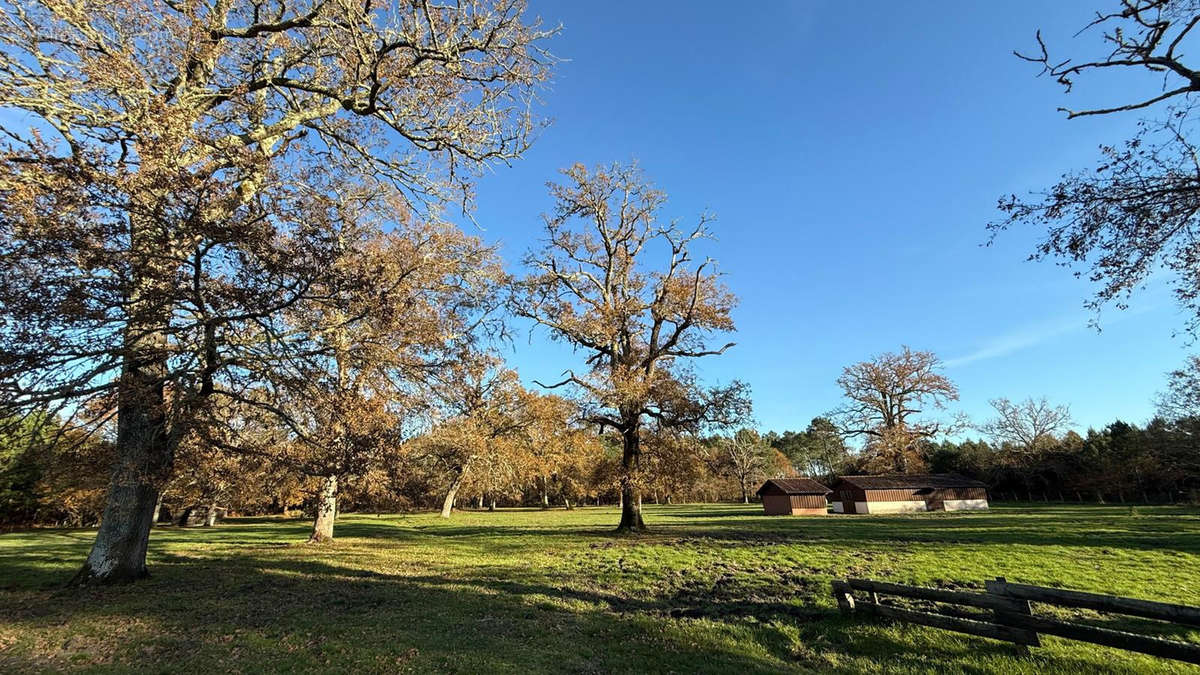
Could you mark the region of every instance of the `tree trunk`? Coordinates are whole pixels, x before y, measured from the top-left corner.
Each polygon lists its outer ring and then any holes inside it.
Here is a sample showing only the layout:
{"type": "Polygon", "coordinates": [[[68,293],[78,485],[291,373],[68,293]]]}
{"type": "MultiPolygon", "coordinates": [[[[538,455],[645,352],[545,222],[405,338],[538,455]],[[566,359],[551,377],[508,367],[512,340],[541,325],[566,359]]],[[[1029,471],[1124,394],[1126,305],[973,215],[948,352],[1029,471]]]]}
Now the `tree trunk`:
{"type": "Polygon", "coordinates": [[[480,492],[477,499],[477,509],[482,510],[484,506],[484,495],[480,492]]]}
{"type": "Polygon", "coordinates": [[[217,517],[217,505],[214,503],[209,505],[206,514],[204,526],[207,527],[212,527],[215,525],[217,517]]]}
{"type": "Polygon", "coordinates": [[[496,499],[494,495],[493,495],[490,500],[489,507],[489,511],[496,511],[497,506],[496,505],[496,499]]]}
{"type": "Polygon", "coordinates": [[[309,543],[317,544],[332,541],[334,537],[334,525],[336,517],[337,503],[338,479],[336,475],[331,475],[323,478],[316,508],[316,512],[312,534],[309,539],[309,543]]]}
{"type": "Polygon", "coordinates": [[[550,508],[550,502],[548,492],[548,477],[544,476],[542,478],[542,504],[543,508],[550,508]]]}
{"type": "Polygon", "coordinates": [[[564,498],[564,503],[565,507],[567,510],[571,510],[572,508],[571,502],[570,502],[569,498],[565,497],[564,498]]]}
{"type": "Polygon", "coordinates": [[[131,323],[126,336],[130,352],[125,359],[118,391],[117,453],[99,529],[86,561],[71,581],[72,585],[124,583],[148,576],[145,562],[147,547],[160,485],[165,484],[173,465],[175,443],[168,433],[163,383],[166,371],[166,362],[160,351],[160,339],[131,323]]]}
{"type": "Polygon", "coordinates": [[[748,491],[746,486],[744,482],[740,485],[741,489],[741,493],[744,504],[749,504],[748,491]]]}
{"type": "Polygon", "coordinates": [[[160,517],[161,509],[163,502],[164,492],[160,491],[157,496],[154,507],[151,520],[151,527],[155,527],[158,522],[160,517]]]}
{"type": "Polygon", "coordinates": [[[441,514],[441,518],[449,518],[455,503],[457,493],[464,479],[466,471],[466,466],[464,465],[453,480],[444,499],[441,514]]]}
{"type": "Polygon", "coordinates": [[[639,425],[633,422],[623,434],[622,474],[620,479],[621,491],[621,519],[617,528],[617,532],[645,531],[646,527],[642,517],[640,495],[635,484],[635,474],[640,460],[640,442],[639,425]]]}

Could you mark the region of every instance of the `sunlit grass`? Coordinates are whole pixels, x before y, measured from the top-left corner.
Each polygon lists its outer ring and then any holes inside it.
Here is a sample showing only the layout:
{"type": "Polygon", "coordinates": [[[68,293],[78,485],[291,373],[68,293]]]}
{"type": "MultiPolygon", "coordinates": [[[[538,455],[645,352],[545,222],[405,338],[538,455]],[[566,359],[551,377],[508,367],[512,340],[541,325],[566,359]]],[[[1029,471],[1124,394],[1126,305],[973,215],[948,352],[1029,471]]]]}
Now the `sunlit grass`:
{"type": "MultiPolygon", "coordinates": [[[[125,588],[64,590],[60,587],[87,552],[91,531],[46,530],[0,536],[0,672],[87,668],[102,670],[431,672],[657,672],[902,671],[1046,672],[1051,671],[1188,672],[1189,666],[1052,638],[1026,657],[1000,643],[919,627],[856,621],[839,616],[828,590],[831,578],[858,576],[929,585],[976,588],[993,577],[1200,605],[1200,509],[1040,506],[995,509],[989,513],[882,516],[764,517],[756,505],[648,506],[649,536],[614,536],[615,508],[459,512],[446,522],[434,514],[342,516],[334,545],[306,546],[307,522],[266,518],[234,520],[212,529],[157,529],[151,544],[152,579],[125,588]]],[[[1194,630],[1176,636],[1200,641],[1194,630]]]]}

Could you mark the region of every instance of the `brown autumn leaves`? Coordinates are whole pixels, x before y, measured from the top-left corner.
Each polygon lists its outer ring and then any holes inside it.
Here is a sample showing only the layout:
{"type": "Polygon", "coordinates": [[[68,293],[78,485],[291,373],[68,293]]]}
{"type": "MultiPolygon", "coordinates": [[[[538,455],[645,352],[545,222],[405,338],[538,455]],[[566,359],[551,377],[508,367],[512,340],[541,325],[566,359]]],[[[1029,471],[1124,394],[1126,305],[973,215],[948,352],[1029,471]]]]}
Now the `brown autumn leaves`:
{"type": "Polygon", "coordinates": [[[554,33],[529,16],[522,0],[473,0],[445,5],[306,0],[32,0],[0,4],[0,106],[19,115],[5,118],[0,148],[0,410],[8,420],[35,409],[113,441],[117,453],[97,541],[77,579],[81,583],[125,581],[145,576],[146,545],[160,496],[191,480],[232,487],[247,458],[319,479],[321,498],[312,538],[329,538],[341,479],[393,471],[402,456],[419,455],[455,476],[446,504],[466,482],[479,481],[494,493],[517,481],[540,480],[598,450],[602,433],[620,445],[621,529],[640,529],[645,442],[678,451],[677,437],[746,420],[750,407],[746,385],[704,386],[688,363],[726,351],[735,302],[711,262],[694,251],[709,236],[707,215],[687,227],[660,219],[665,199],[634,166],[570,167],[552,191],[543,247],[525,260],[529,275],[515,280],[502,268],[496,251],[443,218],[447,204],[471,211],[473,181],[489,166],[521,157],[541,124],[532,111],[556,61],[541,45],[554,33]],[[578,350],[583,365],[547,387],[571,393],[570,399],[527,391],[494,353],[510,314],[529,319],[578,350]]]}
{"type": "Polygon", "coordinates": [[[482,464],[493,474],[550,470],[581,445],[578,422],[620,431],[626,438],[623,486],[635,505],[637,440],[647,418],[663,429],[694,429],[745,408],[742,386],[707,391],[681,362],[725,350],[705,344],[705,335],[731,330],[732,299],[707,261],[692,263],[690,244],[705,236],[704,221],[691,233],[657,223],[663,199],[633,168],[568,169],[540,258],[578,267],[515,281],[503,271],[495,251],[441,218],[444,204],[470,209],[473,180],[487,165],[520,157],[540,124],[531,111],[555,61],[540,45],[555,31],[544,29],[519,0],[403,5],[320,0],[263,3],[244,0],[39,0],[0,6],[0,105],[22,115],[5,125],[0,158],[0,380],[6,413],[40,409],[114,440],[117,456],[97,542],[78,578],[81,583],[131,580],[145,575],[145,549],[157,497],[171,484],[177,457],[216,457],[213,452],[261,458],[321,479],[324,508],[319,510],[313,539],[330,537],[339,476],[368,475],[398,447],[439,456],[465,481],[482,464]],[[585,412],[558,398],[527,392],[493,355],[505,304],[589,352],[588,371],[571,381],[585,412]],[[520,435],[544,457],[498,451],[520,435]],[[644,258],[664,254],[670,262],[664,272],[644,258]]]}

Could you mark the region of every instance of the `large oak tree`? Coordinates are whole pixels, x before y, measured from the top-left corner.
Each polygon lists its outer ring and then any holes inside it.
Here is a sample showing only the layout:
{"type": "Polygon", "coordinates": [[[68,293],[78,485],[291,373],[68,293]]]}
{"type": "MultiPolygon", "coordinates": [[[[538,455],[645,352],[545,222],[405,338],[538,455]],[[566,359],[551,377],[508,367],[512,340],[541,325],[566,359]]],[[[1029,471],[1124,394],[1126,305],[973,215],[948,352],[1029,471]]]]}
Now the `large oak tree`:
{"type": "Polygon", "coordinates": [[[873,464],[881,469],[903,473],[912,471],[919,463],[918,442],[948,431],[947,423],[922,414],[932,409],[944,409],[947,403],[958,398],[957,387],[941,372],[941,360],[929,351],[915,351],[906,346],[899,352],[879,354],[869,360],[847,366],[837,381],[847,402],[831,414],[844,435],[867,438],[867,451],[873,464]]]}
{"type": "Polygon", "coordinates": [[[725,387],[705,388],[686,364],[693,359],[724,353],[733,343],[712,343],[712,337],[734,330],[731,314],[736,299],[723,285],[711,259],[694,259],[692,246],[708,237],[709,216],[701,216],[690,229],[659,219],[666,195],[649,184],[636,167],[615,165],[590,170],[579,164],[563,171],[566,181],[549,186],[556,203],[553,213],[545,216],[546,244],[525,258],[531,273],[516,285],[514,311],[546,328],[554,338],[564,340],[587,355],[585,372],[568,371],[562,380],[547,386],[573,388],[587,402],[583,420],[620,433],[622,441],[621,476],[622,514],[618,530],[644,530],[640,506],[639,465],[642,438],[648,422],[663,429],[696,428],[707,423],[736,421],[748,413],[747,388],[739,381],[725,387]]]}

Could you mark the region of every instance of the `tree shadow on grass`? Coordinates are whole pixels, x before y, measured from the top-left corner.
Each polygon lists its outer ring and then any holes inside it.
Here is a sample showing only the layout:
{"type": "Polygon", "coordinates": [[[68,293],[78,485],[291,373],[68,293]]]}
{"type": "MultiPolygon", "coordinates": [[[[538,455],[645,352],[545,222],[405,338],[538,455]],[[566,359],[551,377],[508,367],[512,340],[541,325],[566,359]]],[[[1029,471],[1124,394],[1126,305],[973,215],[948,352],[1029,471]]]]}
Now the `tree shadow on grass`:
{"type": "Polygon", "coordinates": [[[219,561],[164,557],[153,578],[133,586],[83,590],[50,603],[8,604],[0,593],[5,625],[45,636],[39,649],[0,651],[0,665],[9,672],[86,665],[134,669],[311,671],[414,672],[666,672],[670,671],[777,672],[790,664],[739,649],[736,642],[716,639],[711,630],[690,633],[654,616],[564,604],[545,588],[495,585],[435,576],[402,577],[337,566],[322,561],[234,556],[219,561]]]}
{"type": "MultiPolygon", "coordinates": [[[[896,637],[896,628],[839,617],[826,596],[828,579],[817,574],[785,578],[774,569],[747,570],[662,581],[645,591],[587,582],[576,569],[561,585],[535,570],[512,566],[464,568],[451,575],[394,575],[354,565],[370,550],[290,548],[305,525],[274,522],[156,533],[156,540],[199,545],[175,552],[156,545],[152,578],[130,587],[47,592],[29,589],[0,594],[0,627],[37,643],[0,646],[0,670],[17,672],[93,665],[140,669],[309,671],[640,672],[777,672],[781,670],[860,671],[867,667],[919,671],[993,672],[1028,662],[1013,660],[1008,645],[975,638],[941,638],[926,650],[913,647],[936,630],[909,626],[906,639],[896,637]],[[976,668],[977,658],[994,665],[976,668]]],[[[520,547],[523,537],[565,536],[579,541],[581,531],[607,543],[608,531],[588,527],[543,529],[523,527],[439,526],[424,529],[358,520],[339,524],[339,537],[424,542],[473,548],[480,557],[492,542],[520,547]]],[[[81,560],[92,538],[86,532],[49,533],[36,556],[2,550],[0,574],[19,573],[62,584],[62,560],[81,560]]],[[[1093,672],[1107,663],[1057,655],[1047,668],[1093,672]]],[[[667,526],[664,535],[631,540],[633,544],[671,545],[686,528],[667,526]]],[[[708,543],[745,544],[721,528],[696,531],[708,543]]]]}
{"type": "MultiPolygon", "coordinates": [[[[993,672],[1021,664],[1008,645],[976,638],[940,639],[935,647],[915,651],[913,639],[879,624],[840,617],[831,607],[744,596],[737,588],[716,588],[700,595],[684,589],[641,597],[556,585],[543,579],[522,579],[522,569],[492,570],[491,577],[473,573],[461,578],[435,575],[398,576],[311,559],[239,555],[209,559],[165,555],[154,578],[133,586],[83,590],[50,602],[10,605],[0,593],[3,624],[43,636],[37,648],[0,650],[0,667],[10,672],[92,666],[122,670],[143,669],[323,672],[771,672],[808,670],[854,672],[884,664],[889,671],[993,672]],[[980,658],[992,666],[973,666],[980,658]]],[[[1095,672],[1099,663],[1065,658],[1047,664],[1057,669],[1095,672]]]]}

